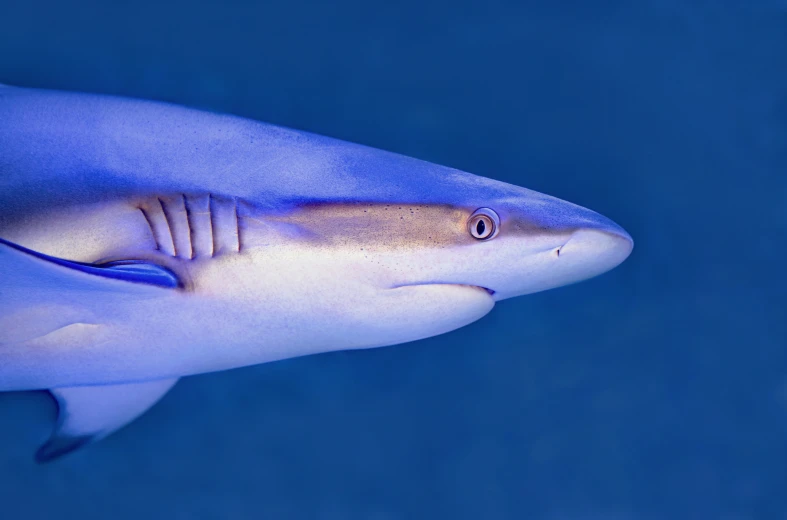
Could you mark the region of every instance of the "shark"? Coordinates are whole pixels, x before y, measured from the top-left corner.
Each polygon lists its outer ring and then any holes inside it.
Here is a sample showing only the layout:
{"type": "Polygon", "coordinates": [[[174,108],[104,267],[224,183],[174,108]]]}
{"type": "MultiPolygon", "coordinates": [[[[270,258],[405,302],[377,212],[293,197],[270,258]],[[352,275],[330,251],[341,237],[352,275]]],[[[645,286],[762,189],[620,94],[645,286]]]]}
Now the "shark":
{"type": "Polygon", "coordinates": [[[50,461],[111,434],[148,410],[182,377],[338,350],[366,349],[406,343],[452,331],[484,317],[499,301],[579,282],[608,271],[627,259],[633,248],[632,236],[611,220],[589,209],[528,189],[378,149],[238,117],[161,102],[83,93],[0,86],[0,391],[48,390],[58,403],[58,418],[51,435],[35,454],[38,462],[50,461]]]}

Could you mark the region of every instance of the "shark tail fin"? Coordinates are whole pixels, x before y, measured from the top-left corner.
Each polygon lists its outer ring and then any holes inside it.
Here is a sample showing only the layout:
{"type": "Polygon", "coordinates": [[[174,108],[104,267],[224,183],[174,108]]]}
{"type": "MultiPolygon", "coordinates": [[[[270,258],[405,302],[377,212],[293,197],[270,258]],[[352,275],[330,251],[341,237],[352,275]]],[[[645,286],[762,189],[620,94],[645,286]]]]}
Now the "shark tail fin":
{"type": "Polygon", "coordinates": [[[54,431],[50,438],[37,452],[35,456],[37,462],[42,463],[51,461],[93,442],[103,438],[134,420],[154,405],[174,386],[178,378],[139,383],[98,386],[88,386],[61,388],[49,390],[58,403],[58,420],[54,431]]]}

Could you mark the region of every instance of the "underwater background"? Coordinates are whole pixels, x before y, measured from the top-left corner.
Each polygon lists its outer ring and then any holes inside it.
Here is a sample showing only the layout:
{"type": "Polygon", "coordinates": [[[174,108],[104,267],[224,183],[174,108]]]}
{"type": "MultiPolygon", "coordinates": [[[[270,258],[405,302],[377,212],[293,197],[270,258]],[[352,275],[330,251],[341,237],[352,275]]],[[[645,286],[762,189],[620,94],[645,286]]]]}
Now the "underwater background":
{"type": "Polygon", "coordinates": [[[0,82],[13,85],[86,91],[156,99],[232,113],[394,151],[538,190],[592,208],[620,223],[637,241],[633,255],[613,272],[580,284],[499,303],[489,316],[453,333],[394,348],[323,355],[184,379],[148,414],[109,438],[49,465],[35,465],[31,456],[51,430],[56,408],[44,393],[0,394],[0,519],[316,519],[320,520],[469,519],[595,520],[716,519],[787,519],[787,2],[779,0],[414,1],[106,1],[0,0],[0,82]]]}

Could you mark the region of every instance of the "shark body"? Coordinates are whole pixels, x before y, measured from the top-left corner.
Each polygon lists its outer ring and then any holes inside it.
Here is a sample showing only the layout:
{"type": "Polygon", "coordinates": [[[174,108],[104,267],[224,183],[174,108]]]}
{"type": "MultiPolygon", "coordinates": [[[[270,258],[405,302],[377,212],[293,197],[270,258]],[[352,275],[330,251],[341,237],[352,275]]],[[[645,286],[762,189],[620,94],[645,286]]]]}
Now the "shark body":
{"type": "Polygon", "coordinates": [[[37,453],[38,460],[49,460],[110,434],[152,406],[180,377],[328,351],[394,345],[443,333],[476,321],[491,310],[496,301],[576,282],[608,271],[631,253],[632,238],[614,222],[592,211],[537,192],[384,151],[240,118],[150,101],[0,86],[0,391],[49,389],[59,402],[60,414],[53,436],[37,453]]]}

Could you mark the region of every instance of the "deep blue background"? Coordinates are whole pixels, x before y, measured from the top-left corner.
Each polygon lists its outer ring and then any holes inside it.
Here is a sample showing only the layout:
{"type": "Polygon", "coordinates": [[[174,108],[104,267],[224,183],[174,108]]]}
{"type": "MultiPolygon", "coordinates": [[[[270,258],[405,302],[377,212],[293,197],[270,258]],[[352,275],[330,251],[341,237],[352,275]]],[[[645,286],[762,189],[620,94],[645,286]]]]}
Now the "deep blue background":
{"type": "Polygon", "coordinates": [[[593,208],[623,224],[638,241],[632,258],[613,272],[583,284],[502,303],[486,318],[457,332],[398,348],[326,355],[186,379],[151,412],[106,441],[48,466],[33,465],[32,452],[49,433],[55,407],[41,394],[0,394],[0,519],[255,518],[370,520],[421,519],[649,520],[690,518],[731,520],[787,518],[787,50],[787,4],[784,0],[496,1],[476,2],[408,0],[382,3],[363,0],[248,2],[77,2],[0,0],[0,81],[10,84],[131,95],[222,110],[383,148],[536,189],[593,208]]]}

